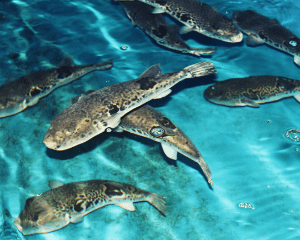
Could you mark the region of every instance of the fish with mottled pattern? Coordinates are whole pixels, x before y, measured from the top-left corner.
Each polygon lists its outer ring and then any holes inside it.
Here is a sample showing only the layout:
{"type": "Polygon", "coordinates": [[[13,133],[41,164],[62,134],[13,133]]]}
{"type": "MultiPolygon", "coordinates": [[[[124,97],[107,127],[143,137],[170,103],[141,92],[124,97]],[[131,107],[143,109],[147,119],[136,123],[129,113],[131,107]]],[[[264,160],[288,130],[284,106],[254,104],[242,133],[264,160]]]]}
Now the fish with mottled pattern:
{"type": "Polygon", "coordinates": [[[300,103],[300,81],[284,77],[276,76],[267,76],[254,76],[243,78],[238,78],[230,79],[218,82],[208,87],[204,92],[204,97],[209,101],[213,103],[222,105],[231,106],[242,106],[259,107],[259,104],[270,102],[277,101],[281,99],[289,97],[294,97],[300,103]]]}
{"type": "Polygon", "coordinates": [[[28,235],[51,232],[58,230],[66,226],[70,223],[78,223],[83,221],[84,216],[97,209],[112,204],[118,206],[130,211],[135,211],[134,202],[147,201],[166,217],[164,197],[155,193],[145,191],[129,184],[104,180],[90,180],[88,181],[69,183],[64,185],[60,182],[56,181],[49,182],[49,186],[53,189],[27,199],[23,210],[19,216],[15,219],[14,223],[23,235],[28,235]]]}
{"type": "Polygon", "coordinates": [[[180,33],[183,34],[187,33],[191,31],[195,31],[212,38],[227,42],[233,42],[231,43],[241,42],[243,38],[243,34],[237,29],[232,20],[221,14],[214,8],[204,3],[197,0],[113,0],[116,1],[139,1],[145,3],[154,7],[153,13],[163,13],[165,12],[177,20],[185,25],[185,26],[181,28],[180,33]]]}
{"type": "Polygon", "coordinates": [[[162,46],[182,53],[186,53],[197,56],[205,55],[214,53],[217,49],[215,47],[205,48],[195,48],[191,47],[179,36],[178,32],[181,27],[177,25],[173,24],[169,24],[161,14],[151,14],[154,8],[148,5],[141,2],[119,2],[123,7],[125,12],[130,20],[131,19],[133,26],[137,25],[141,29],[151,38],[158,44],[162,46]]]}
{"type": "Polygon", "coordinates": [[[119,83],[111,85],[81,97],[77,102],[66,108],[57,116],[52,121],[44,139],[44,143],[48,148],[60,151],[71,148],[84,142],[105,131],[107,128],[112,129],[119,125],[122,116],[134,109],[153,99],[165,97],[171,92],[170,88],[179,82],[187,78],[192,78],[204,76],[215,73],[215,67],[212,63],[203,61],[187,67],[179,71],[163,74],[161,74],[161,69],[158,64],[154,65],[147,70],[138,78],[134,80],[119,83]]]}
{"type": "Polygon", "coordinates": [[[95,64],[85,65],[74,65],[73,60],[67,55],[60,65],[55,68],[35,72],[0,86],[0,118],[1,118],[17,114],[25,109],[38,103],[39,99],[47,95],[60,86],[65,85],[93,71],[104,70],[111,68],[114,63],[110,60],[95,64]]]}
{"type": "Polygon", "coordinates": [[[280,22],[276,19],[271,19],[265,16],[250,10],[245,11],[234,11],[232,15],[233,19],[237,25],[244,33],[248,35],[246,41],[247,45],[252,46],[257,46],[265,43],[277,49],[281,50],[294,56],[294,62],[300,67],[300,39],[296,35],[286,28],[280,24],[280,22]]]}
{"type": "Polygon", "coordinates": [[[153,140],[161,143],[164,153],[170,158],[177,161],[177,154],[178,152],[198,163],[206,177],[209,184],[213,185],[211,178],[211,171],[198,150],[191,140],[173,123],[165,116],[161,113],[148,105],[144,105],[139,108],[133,110],[123,117],[120,124],[115,130],[115,131],[119,132],[124,130],[153,140]]]}

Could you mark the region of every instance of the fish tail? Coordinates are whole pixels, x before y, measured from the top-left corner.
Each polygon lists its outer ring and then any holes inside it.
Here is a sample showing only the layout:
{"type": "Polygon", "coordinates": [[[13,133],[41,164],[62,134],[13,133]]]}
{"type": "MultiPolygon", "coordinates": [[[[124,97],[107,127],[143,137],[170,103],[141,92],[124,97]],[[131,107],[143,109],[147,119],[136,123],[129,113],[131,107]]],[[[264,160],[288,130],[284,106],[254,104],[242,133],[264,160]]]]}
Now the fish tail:
{"type": "Polygon", "coordinates": [[[105,70],[111,68],[113,65],[113,60],[109,60],[105,61],[95,64],[95,66],[97,69],[98,70],[105,70]]]}
{"type": "Polygon", "coordinates": [[[198,160],[199,161],[197,161],[201,168],[208,182],[211,186],[213,186],[213,182],[211,178],[211,172],[209,167],[201,156],[200,157],[198,160]]]}
{"type": "Polygon", "coordinates": [[[147,197],[147,201],[158,210],[165,216],[166,216],[165,210],[166,212],[165,202],[165,198],[162,196],[155,193],[149,193],[149,196],[147,197]]]}
{"type": "Polygon", "coordinates": [[[213,63],[204,61],[197,63],[189,66],[183,69],[187,74],[187,78],[192,78],[204,76],[216,73],[215,67],[213,63]]]}

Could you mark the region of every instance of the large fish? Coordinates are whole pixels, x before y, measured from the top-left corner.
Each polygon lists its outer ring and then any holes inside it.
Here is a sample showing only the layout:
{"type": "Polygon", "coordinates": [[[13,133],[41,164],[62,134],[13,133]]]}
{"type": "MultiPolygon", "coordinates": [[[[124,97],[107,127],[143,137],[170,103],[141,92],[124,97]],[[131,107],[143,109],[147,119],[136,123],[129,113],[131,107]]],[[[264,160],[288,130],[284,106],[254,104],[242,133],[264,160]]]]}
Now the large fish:
{"type": "Polygon", "coordinates": [[[173,25],[169,24],[161,14],[151,14],[154,8],[148,5],[141,2],[119,2],[123,7],[125,12],[130,20],[131,19],[133,26],[137,25],[141,29],[151,38],[158,44],[162,46],[173,50],[198,56],[205,54],[210,54],[216,51],[216,47],[206,48],[193,48],[188,45],[178,34],[180,26],[172,24],[173,25]]]}
{"type": "Polygon", "coordinates": [[[192,78],[199,77],[215,73],[215,66],[209,62],[201,62],[187,67],[182,70],[165,74],[161,74],[161,70],[158,64],[154,65],[147,70],[138,78],[134,80],[119,83],[106,87],[82,97],[75,103],[65,109],[51,121],[50,127],[45,136],[44,142],[47,147],[56,150],[63,150],[71,148],[82,143],[103,132],[108,128],[114,128],[119,125],[122,116],[152,99],[161,98],[167,95],[171,92],[170,88],[179,82],[187,78],[192,78]]]}
{"type": "Polygon", "coordinates": [[[39,99],[47,95],[57,88],[78,79],[88,73],[98,70],[105,70],[111,68],[113,64],[111,60],[105,61],[97,64],[85,65],[75,65],[70,57],[68,55],[60,65],[55,68],[31,73],[16,80],[12,81],[0,86],[0,118],[10,116],[18,113],[30,106],[32,106],[38,103],[39,99]]]}
{"type": "Polygon", "coordinates": [[[150,5],[154,7],[153,13],[161,13],[165,12],[177,20],[185,25],[185,26],[181,28],[180,33],[183,34],[192,31],[196,31],[202,34],[212,38],[227,42],[232,42],[234,43],[242,41],[243,37],[242,33],[237,29],[232,20],[221,14],[213,7],[210,6],[197,0],[113,0],[116,1],[139,1],[150,5]]]}
{"type": "Polygon", "coordinates": [[[163,150],[168,157],[174,160],[177,160],[177,154],[178,152],[198,163],[200,166],[207,179],[208,183],[212,185],[213,183],[211,179],[211,171],[198,150],[191,140],[174,124],[166,117],[161,113],[148,105],[144,105],[130,112],[122,118],[121,122],[115,130],[119,132],[123,130],[148,138],[161,143],[163,150]]]}
{"type": "Polygon", "coordinates": [[[61,229],[71,223],[77,223],[82,222],[84,216],[93,211],[104,206],[111,204],[118,206],[130,211],[135,211],[134,202],[147,201],[161,212],[165,217],[165,204],[164,197],[154,193],[142,190],[132,185],[117,182],[102,180],[92,180],[88,181],[71,183],[63,185],[62,183],[54,181],[49,183],[52,190],[50,190],[27,199],[24,208],[19,217],[15,219],[14,223],[23,235],[27,235],[50,232],[61,229]]]}
{"type": "Polygon", "coordinates": [[[281,25],[277,19],[271,19],[265,16],[250,10],[245,11],[233,11],[232,17],[235,22],[242,31],[249,36],[247,36],[246,41],[247,45],[251,46],[255,46],[260,45],[265,43],[273,47],[288,53],[294,56],[294,62],[300,66],[300,38],[299,38],[289,30],[281,25]]]}
{"type": "Polygon", "coordinates": [[[218,82],[208,87],[204,92],[204,97],[210,102],[222,105],[231,106],[242,106],[259,107],[259,104],[269,102],[276,101],[288,97],[294,97],[300,103],[300,81],[283,77],[275,76],[266,76],[254,76],[243,78],[228,79],[228,80],[218,82]]]}

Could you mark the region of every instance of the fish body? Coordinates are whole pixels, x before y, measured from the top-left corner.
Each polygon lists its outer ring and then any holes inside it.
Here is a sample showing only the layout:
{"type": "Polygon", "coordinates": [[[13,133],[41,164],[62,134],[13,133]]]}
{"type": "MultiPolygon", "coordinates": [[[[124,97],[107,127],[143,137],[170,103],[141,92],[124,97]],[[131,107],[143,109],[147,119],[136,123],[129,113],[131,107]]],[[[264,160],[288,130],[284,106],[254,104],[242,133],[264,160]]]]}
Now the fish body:
{"type": "Polygon", "coordinates": [[[167,95],[171,92],[170,88],[179,82],[187,78],[191,78],[203,76],[215,73],[214,64],[207,62],[201,62],[187,67],[182,70],[170,73],[162,74],[159,65],[155,65],[151,67],[136,79],[111,85],[81,97],[76,103],[65,109],[51,121],[50,127],[45,136],[44,142],[47,147],[59,151],[71,148],[82,143],[103,132],[107,129],[111,129],[117,127],[121,120],[121,117],[132,110],[155,98],[161,98],[167,95]]]}
{"type": "Polygon", "coordinates": [[[14,223],[23,235],[27,235],[50,232],[60,229],[66,226],[70,223],[77,223],[82,222],[84,216],[93,211],[104,206],[112,204],[119,206],[130,211],[135,211],[133,204],[133,202],[147,201],[156,208],[165,216],[165,204],[164,197],[157,194],[142,190],[132,185],[124,183],[102,180],[89,180],[91,181],[77,182],[63,185],[61,182],[49,182],[52,189],[43,193],[27,199],[24,208],[19,217],[15,219],[14,223]]]}
{"type": "Polygon", "coordinates": [[[46,70],[35,72],[0,86],[0,118],[10,116],[18,113],[30,106],[32,106],[38,103],[39,99],[47,95],[57,88],[78,79],[88,73],[98,70],[104,70],[108,69],[112,67],[112,61],[107,61],[96,64],[86,65],[74,65],[72,60],[67,56],[64,61],[58,67],[46,70]]]}
{"type": "Polygon", "coordinates": [[[222,105],[231,106],[242,106],[259,107],[259,104],[264,103],[275,101],[288,97],[294,97],[300,103],[300,81],[283,77],[275,76],[267,76],[254,76],[243,78],[236,78],[218,82],[208,87],[204,92],[204,97],[210,102],[222,105]]]}
{"type": "Polygon", "coordinates": [[[165,116],[161,113],[148,105],[144,105],[139,108],[133,110],[123,117],[120,124],[116,129],[116,131],[124,130],[153,140],[161,143],[163,149],[166,155],[173,160],[177,160],[177,154],[178,152],[198,163],[203,171],[210,185],[214,184],[211,179],[211,172],[208,166],[203,159],[200,153],[196,147],[190,139],[174,124],[165,116]]]}
{"type": "Polygon", "coordinates": [[[154,7],[148,5],[141,2],[120,2],[125,12],[128,17],[132,21],[133,25],[137,25],[141,29],[151,38],[158,44],[164,47],[177,51],[190,54],[197,56],[201,56],[203,54],[210,54],[216,51],[216,47],[206,48],[193,48],[188,45],[178,34],[180,26],[172,24],[173,25],[169,24],[161,14],[152,14],[154,7]]]}
{"type": "Polygon", "coordinates": [[[237,25],[244,33],[248,35],[246,39],[247,45],[251,46],[255,46],[263,44],[267,44],[277,49],[281,50],[294,56],[294,62],[300,67],[300,38],[299,38],[289,30],[280,24],[280,22],[276,19],[271,19],[265,16],[250,10],[245,11],[234,11],[232,15],[233,20],[237,25]]]}
{"type": "MultiPolygon", "coordinates": [[[[192,31],[196,31],[202,34],[212,38],[227,42],[241,42],[243,38],[242,33],[237,29],[232,20],[221,14],[217,12],[215,8],[208,5],[197,0],[136,0],[147,4],[155,7],[153,13],[161,13],[165,12],[177,20],[185,25],[180,31],[181,35],[182,34],[192,31]]],[[[117,1],[133,1],[131,0],[114,0],[117,1]]]]}

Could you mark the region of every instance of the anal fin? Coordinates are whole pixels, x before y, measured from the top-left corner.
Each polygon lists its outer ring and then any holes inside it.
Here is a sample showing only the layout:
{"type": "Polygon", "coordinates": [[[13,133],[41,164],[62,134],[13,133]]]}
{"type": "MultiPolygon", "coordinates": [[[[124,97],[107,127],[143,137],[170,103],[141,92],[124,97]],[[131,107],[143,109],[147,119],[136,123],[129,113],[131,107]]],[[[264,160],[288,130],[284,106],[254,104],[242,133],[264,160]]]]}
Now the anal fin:
{"type": "Polygon", "coordinates": [[[296,94],[298,95],[294,95],[294,97],[300,104],[300,94],[296,94]]]}
{"type": "Polygon", "coordinates": [[[131,211],[135,211],[135,208],[132,202],[129,202],[125,203],[119,203],[114,205],[121,207],[126,210],[131,211]]]}
{"type": "Polygon", "coordinates": [[[172,91],[173,90],[169,89],[165,91],[160,94],[153,99],[159,99],[164,97],[170,94],[172,91]]]}
{"type": "Polygon", "coordinates": [[[177,151],[175,150],[165,143],[162,142],[162,144],[161,142],[162,148],[167,157],[168,157],[174,160],[177,160],[177,151]]]}
{"type": "Polygon", "coordinates": [[[84,218],[85,217],[77,217],[73,219],[71,219],[71,223],[75,223],[74,224],[83,222],[84,218]]]}
{"type": "Polygon", "coordinates": [[[256,108],[260,107],[260,105],[254,101],[249,99],[241,99],[241,101],[242,105],[239,106],[245,106],[256,107],[256,108]]]}
{"type": "Polygon", "coordinates": [[[152,14],[160,14],[166,12],[164,10],[158,7],[155,7],[152,12],[152,14]]]}
{"type": "Polygon", "coordinates": [[[185,34],[190,32],[194,30],[194,29],[188,26],[184,26],[180,28],[179,33],[180,34],[185,34]]]}

